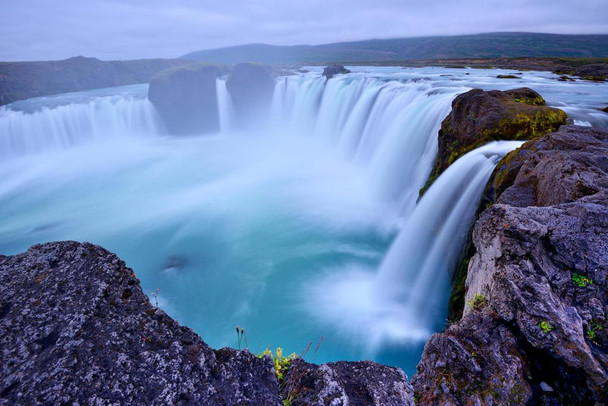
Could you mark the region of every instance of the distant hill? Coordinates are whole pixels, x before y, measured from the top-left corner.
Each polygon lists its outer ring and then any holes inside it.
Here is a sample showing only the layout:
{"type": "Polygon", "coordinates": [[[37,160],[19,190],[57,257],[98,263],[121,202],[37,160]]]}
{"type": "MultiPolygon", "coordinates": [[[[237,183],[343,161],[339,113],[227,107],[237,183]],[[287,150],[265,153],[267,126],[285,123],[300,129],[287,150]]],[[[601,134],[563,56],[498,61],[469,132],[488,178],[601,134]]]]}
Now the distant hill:
{"type": "Polygon", "coordinates": [[[101,61],[95,58],[88,58],[80,56],[58,61],[22,62],[0,62],[0,105],[23,99],[40,96],[114,86],[148,82],[155,73],[177,65],[182,65],[189,62],[182,60],[151,59],[124,61],[101,61]]]}
{"type": "Polygon", "coordinates": [[[473,35],[407,38],[372,40],[315,45],[277,46],[262,44],[252,44],[193,52],[180,57],[186,59],[214,63],[232,64],[242,62],[255,62],[273,64],[349,62],[371,62],[440,59],[471,58],[528,57],[608,57],[608,35],[569,35],[526,33],[490,33],[473,35]]]}

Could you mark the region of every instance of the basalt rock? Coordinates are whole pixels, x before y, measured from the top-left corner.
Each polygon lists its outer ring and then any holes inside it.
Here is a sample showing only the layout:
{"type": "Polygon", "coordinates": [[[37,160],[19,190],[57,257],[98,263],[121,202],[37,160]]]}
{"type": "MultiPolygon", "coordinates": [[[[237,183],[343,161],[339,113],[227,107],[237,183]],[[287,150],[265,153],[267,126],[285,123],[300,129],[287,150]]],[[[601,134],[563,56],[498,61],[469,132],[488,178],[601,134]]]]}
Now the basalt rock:
{"type": "Polygon", "coordinates": [[[354,362],[338,362],[319,365],[310,364],[298,359],[293,362],[286,375],[281,390],[282,398],[290,401],[292,406],[356,405],[399,406],[414,405],[413,388],[409,383],[405,374],[401,369],[378,364],[370,361],[354,362]]]}
{"type": "Polygon", "coordinates": [[[18,256],[0,257],[0,355],[0,404],[206,404],[279,405],[278,386],[271,360],[258,358],[247,351],[237,351],[232,349],[212,350],[192,330],[181,326],[159,309],[152,306],[141,290],[134,274],[119,258],[98,246],[73,242],[61,242],[34,246],[18,256]]]}
{"type": "Polygon", "coordinates": [[[322,75],[326,77],[328,80],[338,74],[344,74],[351,73],[351,71],[345,68],[343,65],[334,64],[328,66],[324,68],[322,75]]]}
{"type": "Polygon", "coordinates": [[[271,104],[275,83],[273,70],[269,66],[250,63],[241,63],[236,65],[230,74],[227,79],[226,85],[231,97],[235,112],[237,122],[236,125],[241,128],[254,128],[258,125],[263,123],[265,119],[269,116],[271,104]]]}
{"type": "Polygon", "coordinates": [[[469,264],[466,282],[466,305],[463,318],[443,333],[434,335],[426,346],[413,385],[423,404],[439,403],[454,404],[607,404],[608,397],[608,131],[583,127],[563,126],[560,131],[527,143],[504,158],[493,175],[492,192],[497,202],[483,212],[474,227],[473,240],[476,252],[469,264]]]}
{"type": "Polygon", "coordinates": [[[544,99],[534,90],[527,88],[520,88],[506,91],[484,91],[480,89],[474,89],[456,97],[452,103],[452,109],[450,113],[443,121],[438,135],[439,147],[438,155],[429,180],[421,192],[421,195],[449,165],[468,152],[490,141],[499,140],[528,140],[536,138],[558,129],[560,125],[565,124],[567,118],[566,113],[558,109],[547,107],[544,99]]]}
{"type": "Polygon", "coordinates": [[[177,135],[199,134],[219,131],[219,113],[217,101],[216,79],[224,70],[218,66],[202,64],[189,64],[161,72],[150,81],[148,97],[161,115],[169,133],[177,135]]]}

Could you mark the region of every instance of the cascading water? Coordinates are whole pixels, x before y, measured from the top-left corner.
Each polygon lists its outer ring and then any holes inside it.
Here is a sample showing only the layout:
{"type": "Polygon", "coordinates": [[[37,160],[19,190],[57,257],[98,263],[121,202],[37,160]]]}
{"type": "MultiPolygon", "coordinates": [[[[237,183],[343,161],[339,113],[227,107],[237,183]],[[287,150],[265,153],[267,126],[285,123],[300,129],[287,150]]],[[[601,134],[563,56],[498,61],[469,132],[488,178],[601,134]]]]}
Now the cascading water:
{"type": "Polygon", "coordinates": [[[15,103],[8,107],[0,107],[0,157],[4,158],[67,147],[92,140],[102,141],[115,137],[148,136],[157,134],[160,123],[151,104],[141,92],[145,86],[129,86],[121,95],[111,95],[87,96],[83,93],[61,98],[57,96],[15,103]]]}
{"type": "MultiPolygon", "coordinates": [[[[234,132],[235,114],[223,78],[216,81],[221,132],[200,137],[163,137],[162,124],[151,104],[145,99],[146,85],[100,90],[24,101],[0,109],[0,254],[13,254],[43,241],[71,239],[95,242],[119,254],[136,272],[146,293],[160,287],[159,304],[171,315],[197,331],[212,347],[235,346],[234,325],[245,326],[251,350],[258,352],[271,345],[298,352],[322,336],[326,337],[313,362],[369,358],[413,370],[425,339],[443,323],[449,268],[460,248],[459,237],[465,232],[480,192],[497,159],[516,144],[493,144],[469,153],[446,171],[416,206],[416,198],[431,169],[436,152],[436,134],[454,96],[472,87],[499,88],[507,84],[495,79],[496,71],[378,68],[371,67],[326,81],[318,72],[277,79],[267,125],[262,129],[234,132]]],[[[588,85],[604,100],[608,97],[608,86],[597,84],[564,84],[539,73],[525,72],[522,81],[576,113],[577,120],[608,125],[594,110],[598,101],[585,99],[588,85]],[[572,99],[572,85],[583,90],[572,99]]]]}

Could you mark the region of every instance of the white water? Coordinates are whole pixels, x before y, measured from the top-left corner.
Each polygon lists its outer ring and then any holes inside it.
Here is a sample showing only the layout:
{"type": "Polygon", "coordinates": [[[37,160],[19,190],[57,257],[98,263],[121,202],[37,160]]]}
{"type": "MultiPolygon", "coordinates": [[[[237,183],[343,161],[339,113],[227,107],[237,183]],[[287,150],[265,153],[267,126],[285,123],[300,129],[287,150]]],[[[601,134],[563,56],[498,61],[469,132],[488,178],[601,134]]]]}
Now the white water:
{"type": "MultiPolygon", "coordinates": [[[[365,68],[360,72],[326,81],[315,73],[278,79],[266,128],[260,132],[233,132],[235,118],[224,80],[218,80],[217,95],[222,133],[200,137],[165,137],[155,110],[145,98],[146,85],[79,93],[25,101],[0,109],[0,214],[0,253],[9,254],[22,251],[35,242],[65,239],[89,240],[113,250],[135,269],[146,292],[160,288],[161,306],[181,322],[194,328],[212,346],[235,345],[234,324],[245,326],[253,352],[278,344],[290,352],[303,350],[309,342],[326,337],[315,361],[371,358],[413,370],[425,339],[443,325],[449,273],[483,186],[497,158],[515,144],[489,145],[456,162],[415,206],[419,188],[425,183],[436,153],[436,134],[454,96],[472,87],[497,88],[515,87],[493,78],[497,72],[432,69],[365,68]]],[[[597,84],[565,84],[540,74],[528,73],[516,84],[540,88],[549,101],[573,112],[577,120],[608,125],[596,108],[608,95],[608,86],[597,84]]]]}
{"type": "MultiPolygon", "coordinates": [[[[0,157],[7,158],[38,152],[69,147],[83,142],[106,141],[111,138],[137,137],[158,135],[161,124],[151,103],[145,98],[128,92],[121,94],[95,97],[77,98],[77,103],[71,102],[74,97],[67,97],[67,102],[56,104],[58,96],[40,99],[51,99],[46,103],[37,100],[15,103],[16,109],[0,107],[0,157]]],[[[132,90],[133,86],[128,86],[127,90],[132,90]]]]}

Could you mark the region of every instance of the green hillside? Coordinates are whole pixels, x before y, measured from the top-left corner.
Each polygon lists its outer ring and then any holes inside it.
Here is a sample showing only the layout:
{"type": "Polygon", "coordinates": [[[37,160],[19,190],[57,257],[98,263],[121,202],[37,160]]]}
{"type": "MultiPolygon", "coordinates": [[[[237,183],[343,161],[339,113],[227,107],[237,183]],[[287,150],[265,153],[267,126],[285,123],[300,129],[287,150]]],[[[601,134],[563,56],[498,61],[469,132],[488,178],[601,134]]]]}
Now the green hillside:
{"type": "Polygon", "coordinates": [[[608,57],[608,35],[570,35],[523,33],[490,33],[473,35],[387,39],[346,42],[318,45],[277,46],[262,44],[253,44],[192,52],[180,58],[208,62],[232,64],[242,62],[256,62],[274,64],[380,61],[395,61],[425,59],[527,57],[608,57]]]}

